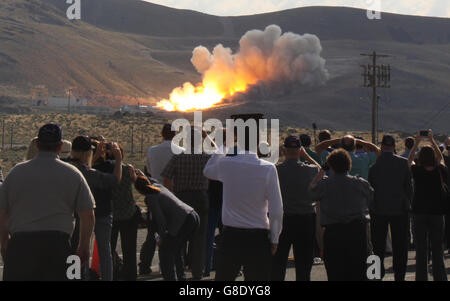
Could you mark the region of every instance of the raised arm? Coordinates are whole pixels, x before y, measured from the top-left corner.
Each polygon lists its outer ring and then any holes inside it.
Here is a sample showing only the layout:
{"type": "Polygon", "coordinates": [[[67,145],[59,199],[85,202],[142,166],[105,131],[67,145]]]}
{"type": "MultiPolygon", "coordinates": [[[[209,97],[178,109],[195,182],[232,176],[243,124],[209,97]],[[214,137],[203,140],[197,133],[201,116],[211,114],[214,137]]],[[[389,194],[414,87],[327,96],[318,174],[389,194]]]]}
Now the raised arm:
{"type": "Polygon", "coordinates": [[[122,155],[119,147],[117,143],[113,143],[112,147],[112,151],[115,161],[114,174],[116,177],[118,181],[118,183],[120,183],[122,178],[122,155]]]}
{"type": "Polygon", "coordinates": [[[320,171],[313,180],[310,185],[310,191],[312,192],[316,189],[317,185],[321,179],[322,180],[325,177],[326,173],[327,172],[323,169],[320,170],[320,171]]]}
{"type": "Polygon", "coordinates": [[[421,138],[419,134],[417,134],[416,137],[414,145],[411,150],[408,159],[408,166],[411,167],[414,163],[415,155],[421,140],[421,138]]]}
{"type": "Polygon", "coordinates": [[[300,157],[303,158],[309,163],[313,165],[316,165],[320,170],[321,166],[321,165],[312,158],[307,152],[304,147],[302,147],[300,153],[300,157]]]}
{"type": "Polygon", "coordinates": [[[443,155],[441,151],[440,150],[438,145],[434,139],[434,136],[432,130],[429,130],[429,136],[428,136],[435,154],[436,160],[438,165],[445,165],[445,163],[443,155]]]}
{"type": "Polygon", "coordinates": [[[361,144],[367,153],[374,152],[378,158],[381,154],[381,150],[379,147],[372,143],[362,140],[357,139],[356,142],[357,144],[361,144]]]}
{"type": "Polygon", "coordinates": [[[334,140],[330,140],[319,143],[315,148],[315,150],[317,153],[320,158],[322,152],[327,149],[327,148],[339,143],[342,140],[340,139],[332,139],[334,140]]]}
{"type": "Polygon", "coordinates": [[[220,181],[220,167],[219,169],[220,160],[225,157],[224,152],[225,154],[225,150],[222,146],[222,148],[218,149],[217,153],[211,156],[211,157],[208,161],[203,171],[204,176],[209,179],[212,180],[220,181]]]}

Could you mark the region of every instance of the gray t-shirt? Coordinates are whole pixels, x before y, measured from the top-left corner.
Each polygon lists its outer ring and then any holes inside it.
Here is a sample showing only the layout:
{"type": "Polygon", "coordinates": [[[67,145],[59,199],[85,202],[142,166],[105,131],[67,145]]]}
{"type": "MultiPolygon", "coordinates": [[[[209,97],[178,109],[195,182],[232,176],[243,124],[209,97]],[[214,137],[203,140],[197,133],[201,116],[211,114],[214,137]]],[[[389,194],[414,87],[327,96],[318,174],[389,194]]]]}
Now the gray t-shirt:
{"type": "Polygon", "coordinates": [[[367,181],[361,178],[347,175],[339,175],[337,174],[321,180],[314,189],[311,190],[312,197],[320,202],[320,222],[322,226],[337,224],[345,224],[358,219],[369,219],[369,207],[372,203],[374,190],[367,181]]]}
{"type": "Polygon", "coordinates": [[[19,232],[52,231],[59,231],[72,234],[74,225],[74,212],[89,210],[95,208],[95,202],[85,178],[75,167],[67,163],[62,162],[55,153],[40,152],[34,159],[17,165],[11,170],[0,188],[0,209],[6,210],[8,214],[8,227],[11,234],[19,232]]]}
{"type": "Polygon", "coordinates": [[[307,165],[294,159],[288,160],[277,166],[281,192],[283,201],[283,206],[285,215],[292,215],[296,214],[300,215],[305,214],[310,214],[314,213],[314,201],[311,197],[309,190],[309,186],[312,181],[319,171],[318,167],[311,165],[307,165]]]}

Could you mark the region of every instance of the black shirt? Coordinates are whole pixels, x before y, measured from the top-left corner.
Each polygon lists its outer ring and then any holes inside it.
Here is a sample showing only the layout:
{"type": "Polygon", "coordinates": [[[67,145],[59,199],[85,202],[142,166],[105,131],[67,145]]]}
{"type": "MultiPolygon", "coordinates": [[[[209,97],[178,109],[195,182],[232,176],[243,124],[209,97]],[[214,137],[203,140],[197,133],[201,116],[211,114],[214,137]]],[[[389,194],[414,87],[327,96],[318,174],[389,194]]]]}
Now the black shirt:
{"type": "MultiPolygon", "coordinates": [[[[445,214],[445,208],[443,198],[441,177],[438,168],[428,172],[424,167],[415,165],[411,168],[413,176],[415,192],[412,207],[413,212],[417,214],[422,214],[441,215],[445,214]]],[[[448,178],[448,169],[444,166],[440,164],[439,168],[441,172],[444,182],[446,182],[448,178]]]]}

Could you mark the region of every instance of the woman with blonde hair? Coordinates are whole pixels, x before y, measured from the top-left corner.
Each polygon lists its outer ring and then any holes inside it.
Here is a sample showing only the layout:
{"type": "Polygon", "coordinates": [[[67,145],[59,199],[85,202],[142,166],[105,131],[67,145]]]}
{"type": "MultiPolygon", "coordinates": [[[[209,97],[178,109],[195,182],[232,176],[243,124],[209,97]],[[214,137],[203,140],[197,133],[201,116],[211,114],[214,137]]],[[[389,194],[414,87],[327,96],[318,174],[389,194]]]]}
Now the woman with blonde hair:
{"type": "MultiPolygon", "coordinates": [[[[96,222],[94,231],[99,253],[101,278],[105,281],[113,281],[113,268],[111,247],[112,215],[112,198],[111,193],[114,188],[120,183],[122,175],[122,158],[120,150],[116,143],[112,143],[112,153],[115,159],[115,165],[113,174],[105,173],[91,168],[93,155],[93,146],[91,140],[85,136],[79,136],[73,141],[71,154],[72,164],[77,167],[86,179],[96,202],[95,215],[96,222]]],[[[76,239],[77,234],[74,233],[74,239],[76,239]]]]}
{"type": "Polygon", "coordinates": [[[27,161],[32,159],[38,154],[37,141],[38,137],[34,137],[30,142],[29,147],[28,145],[27,153],[25,157],[25,161],[27,161]]]}

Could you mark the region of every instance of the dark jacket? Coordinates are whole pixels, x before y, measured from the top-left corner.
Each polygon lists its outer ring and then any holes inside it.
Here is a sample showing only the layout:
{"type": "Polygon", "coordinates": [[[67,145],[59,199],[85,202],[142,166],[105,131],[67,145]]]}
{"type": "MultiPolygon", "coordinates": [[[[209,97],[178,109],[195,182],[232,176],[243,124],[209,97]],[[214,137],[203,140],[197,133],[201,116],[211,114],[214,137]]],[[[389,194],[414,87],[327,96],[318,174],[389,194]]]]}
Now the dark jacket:
{"type": "Polygon", "coordinates": [[[374,166],[372,166],[369,172],[369,181],[375,191],[374,194],[373,208],[370,208],[372,213],[382,215],[399,215],[407,213],[411,208],[411,201],[413,193],[412,179],[412,175],[408,164],[408,160],[402,157],[396,155],[390,152],[384,152],[378,159],[374,166]]]}
{"type": "Polygon", "coordinates": [[[157,225],[157,232],[162,236],[166,235],[175,236],[178,234],[180,229],[185,221],[187,216],[195,210],[181,201],[172,193],[162,185],[155,183],[153,185],[162,191],[159,193],[147,195],[145,201],[152,214],[152,216],[157,225]]]}

